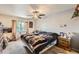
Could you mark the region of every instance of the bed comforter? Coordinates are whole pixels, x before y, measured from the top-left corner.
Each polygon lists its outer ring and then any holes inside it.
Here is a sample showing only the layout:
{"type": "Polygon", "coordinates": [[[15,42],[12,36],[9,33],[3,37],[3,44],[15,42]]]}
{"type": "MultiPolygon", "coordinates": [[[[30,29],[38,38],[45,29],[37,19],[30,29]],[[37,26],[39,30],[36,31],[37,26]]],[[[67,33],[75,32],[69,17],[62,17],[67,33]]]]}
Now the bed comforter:
{"type": "Polygon", "coordinates": [[[55,45],[56,45],[57,41],[57,39],[54,39],[56,38],[45,36],[47,37],[36,35],[21,35],[21,37],[22,41],[26,43],[27,45],[26,44],[27,48],[31,51],[31,53],[37,54],[42,53],[48,49],[50,48],[48,47],[51,47],[55,45]]]}

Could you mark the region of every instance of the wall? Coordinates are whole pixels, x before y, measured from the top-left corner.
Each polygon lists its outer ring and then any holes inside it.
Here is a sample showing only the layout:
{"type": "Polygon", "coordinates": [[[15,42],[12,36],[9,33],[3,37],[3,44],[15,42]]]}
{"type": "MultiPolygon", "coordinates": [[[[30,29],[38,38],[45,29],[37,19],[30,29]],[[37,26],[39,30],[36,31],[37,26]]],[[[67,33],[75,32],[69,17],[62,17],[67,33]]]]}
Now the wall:
{"type": "Polygon", "coordinates": [[[53,14],[46,16],[43,18],[38,20],[37,23],[37,29],[39,30],[51,32],[58,32],[56,33],[63,32],[79,32],[79,25],[78,27],[79,23],[79,18],[74,19],[76,20],[72,19],[71,18],[73,13],[73,9],[68,9],[70,10],[66,10],[55,14],[51,13],[53,14]],[[67,24],[67,27],[60,27],[61,25],[65,25],[63,24],[67,24]]]}
{"type": "MultiPolygon", "coordinates": [[[[12,20],[21,20],[27,22],[31,21],[35,22],[32,20],[27,20],[24,18],[19,17],[15,16],[12,16],[0,14],[0,23],[1,21],[5,28],[6,27],[12,27],[12,20]]],[[[34,29],[34,25],[33,28],[28,28],[29,32],[32,32],[34,29]]]]}
{"type": "Polygon", "coordinates": [[[0,15],[0,22],[2,22],[2,24],[6,27],[11,27],[12,26],[11,22],[12,18],[4,15],[0,15]]]}

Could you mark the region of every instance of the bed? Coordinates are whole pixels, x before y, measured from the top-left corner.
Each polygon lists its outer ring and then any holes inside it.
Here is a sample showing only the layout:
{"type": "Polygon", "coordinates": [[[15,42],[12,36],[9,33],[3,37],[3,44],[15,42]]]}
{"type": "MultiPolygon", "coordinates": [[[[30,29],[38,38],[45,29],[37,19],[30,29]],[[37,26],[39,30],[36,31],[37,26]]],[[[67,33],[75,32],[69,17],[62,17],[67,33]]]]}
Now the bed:
{"type": "Polygon", "coordinates": [[[33,54],[42,54],[43,53],[53,46],[55,46],[57,43],[57,39],[51,36],[43,35],[35,35],[31,34],[33,35],[21,35],[22,42],[23,41],[26,45],[27,49],[33,54]]]}

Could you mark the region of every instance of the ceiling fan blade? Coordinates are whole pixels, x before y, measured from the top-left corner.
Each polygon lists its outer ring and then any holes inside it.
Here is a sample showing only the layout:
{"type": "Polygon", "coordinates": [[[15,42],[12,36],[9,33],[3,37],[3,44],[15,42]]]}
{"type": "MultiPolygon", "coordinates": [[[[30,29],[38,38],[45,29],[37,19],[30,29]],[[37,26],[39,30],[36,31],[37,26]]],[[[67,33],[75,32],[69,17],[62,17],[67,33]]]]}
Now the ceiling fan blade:
{"type": "Polygon", "coordinates": [[[39,14],[39,16],[45,16],[45,14],[39,14]]]}
{"type": "Polygon", "coordinates": [[[42,17],[38,16],[39,19],[42,19],[40,18],[42,17]]]}

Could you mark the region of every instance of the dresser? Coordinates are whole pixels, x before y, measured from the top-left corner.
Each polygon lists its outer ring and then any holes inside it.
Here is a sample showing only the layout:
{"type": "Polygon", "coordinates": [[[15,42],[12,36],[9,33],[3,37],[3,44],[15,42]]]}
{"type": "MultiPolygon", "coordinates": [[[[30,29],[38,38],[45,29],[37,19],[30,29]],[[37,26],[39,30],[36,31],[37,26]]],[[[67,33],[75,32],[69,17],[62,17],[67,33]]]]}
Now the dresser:
{"type": "Polygon", "coordinates": [[[58,40],[58,47],[59,47],[66,50],[71,50],[70,45],[70,40],[72,39],[62,38],[64,37],[59,37],[58,40]]]}

